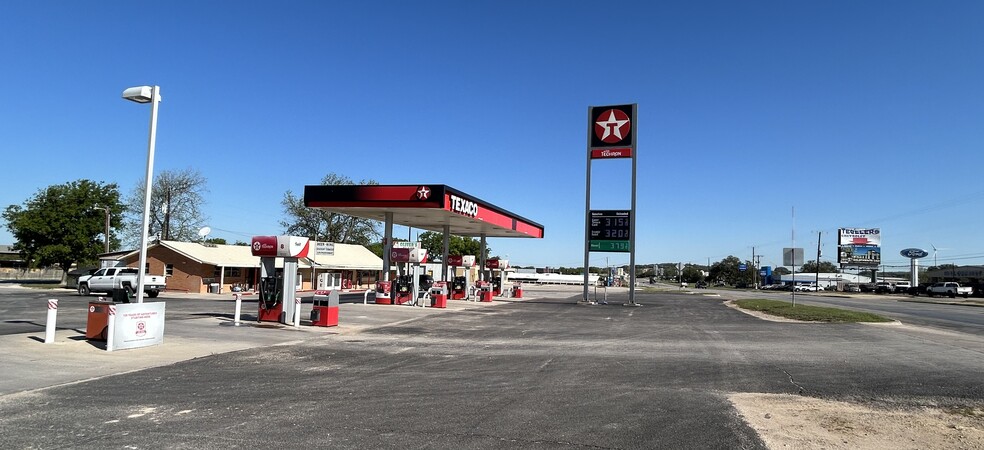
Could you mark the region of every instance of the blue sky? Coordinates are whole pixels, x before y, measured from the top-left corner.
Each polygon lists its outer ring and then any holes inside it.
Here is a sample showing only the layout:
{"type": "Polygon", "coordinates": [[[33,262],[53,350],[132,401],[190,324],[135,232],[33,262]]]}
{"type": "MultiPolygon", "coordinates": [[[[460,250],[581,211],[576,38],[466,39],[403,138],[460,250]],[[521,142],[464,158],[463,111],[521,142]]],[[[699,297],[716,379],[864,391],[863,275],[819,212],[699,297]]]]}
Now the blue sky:
{"type": "MultiPolygon", "coordinates": [[[[836,260],[835,233],[838,227],[881,228],[884,263],[902,266],[901,248],[937,246],[939,263],[984,264],[982,153],[984,113],[984,2],[856,2],[480,2],[98,2],[14,1],[1,5],[0,146],[3,156],[0,207],[24,202],[42,188],[82,178],[119,184],[125,195],[143,180],[149,108],[119,99],[124,87],[160,84],[162,93],[155,169],[197,168],[209,181],[207,213],[213,236],[233,241],[280,233],[281,199],[332,172],[387,184],[446,184],[545,225],[546,239],[489,239],[493,252],[522,265],[579,266],[583,257],[586,116],[589,105],[638,103],[637,263],[718,261],[729,254],[750,260],[753,246],[765,265],[779,265],[795,224],[796,246],[814,252],[818,231],[823,231],[824,260],[836,260]]],[[[630,165],[621,161],[594,161],[592,175],[593,209],[628,209],[630,165]]],[[[592,265],[628,263],[628,253],[592,253],[592,265]]],[[[0,243],[13,243],[9,231],[2,227],[0,243]]]]}

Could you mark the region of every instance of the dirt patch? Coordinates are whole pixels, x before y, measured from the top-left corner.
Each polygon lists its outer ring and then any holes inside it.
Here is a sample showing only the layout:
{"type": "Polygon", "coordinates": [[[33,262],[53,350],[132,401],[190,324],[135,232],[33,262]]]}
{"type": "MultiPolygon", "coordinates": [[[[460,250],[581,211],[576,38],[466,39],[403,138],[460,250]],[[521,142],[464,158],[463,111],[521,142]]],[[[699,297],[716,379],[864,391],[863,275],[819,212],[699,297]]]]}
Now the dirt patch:
{"type": "Polygon", "coordinates": [[[755,430],[770,449],[886,449],[984,449],[984,408],[947,408],[943,407],[885,408],[785,394],[737,393],[728,397],[746,422],[755,430]]]}

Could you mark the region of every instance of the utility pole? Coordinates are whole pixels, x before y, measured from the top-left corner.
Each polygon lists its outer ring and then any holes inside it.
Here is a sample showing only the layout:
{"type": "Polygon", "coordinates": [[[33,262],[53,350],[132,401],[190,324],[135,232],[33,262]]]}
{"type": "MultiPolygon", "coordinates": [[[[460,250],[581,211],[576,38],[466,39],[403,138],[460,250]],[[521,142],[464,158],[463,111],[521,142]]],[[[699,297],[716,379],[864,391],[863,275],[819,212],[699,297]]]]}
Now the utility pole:
{"type": "MultiPolygon", "coordinates": [[[[755,257],[755,267],[756,273],[759,273],[761,265],[760,266],[760,262],[762,255],[761,256],[760,254],[755,257]]],[[[761,274],[757,275],[760,276],[761,276],[761,274]]]]}
{"type": "Polygon", "coordinates": [[[819,289],[819,278],[820,268],[821,246],[821,239],[822,231],[818,231],[817,257],[816,260],[816,277],[815,284],[819,289]]]}
{"type": "Polygon", "coordinates": [[[756,257],[755,254],[755,248],[753,245],[752,250],[752,257],[751,261],[753,266],[753,285],[754,289],[758,289],[758,275],[757,270],[754,263],[756,257]]]}

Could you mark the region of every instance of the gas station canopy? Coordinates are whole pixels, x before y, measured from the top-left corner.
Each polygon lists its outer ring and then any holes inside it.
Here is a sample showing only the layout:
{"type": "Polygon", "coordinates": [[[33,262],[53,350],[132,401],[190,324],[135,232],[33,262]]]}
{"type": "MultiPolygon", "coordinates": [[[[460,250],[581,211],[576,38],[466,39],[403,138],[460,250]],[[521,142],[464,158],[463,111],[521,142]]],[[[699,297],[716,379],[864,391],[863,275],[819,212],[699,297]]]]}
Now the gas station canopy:
{"type": "Polygon", "coordinates": [[[393,223],[442,233],[447,225],[450,234],[472,237],[509,237],[542,238],[544,233],[543,226],[445,185],[309,185],[304,188],[304,206],[353,216],[386,222],[387,213],[391,213],[393,223]]]}

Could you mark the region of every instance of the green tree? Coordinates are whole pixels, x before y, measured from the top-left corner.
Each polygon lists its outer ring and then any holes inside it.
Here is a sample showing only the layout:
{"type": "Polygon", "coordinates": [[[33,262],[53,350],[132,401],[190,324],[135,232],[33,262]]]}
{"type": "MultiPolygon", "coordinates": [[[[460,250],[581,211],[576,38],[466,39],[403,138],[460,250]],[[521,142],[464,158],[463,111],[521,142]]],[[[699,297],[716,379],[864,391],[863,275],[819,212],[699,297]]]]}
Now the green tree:
{"type": "MultiPolygon", "coordinates": [[[[819,272],[824,273],[839,273],[838,267],[834,264],[828,261],[821,261],[819,265],[819,272]]],[[[817,262],[814,260],[809,260],[804,265],[799,268],[800,273],[817,273],[817,262]]]]}
{"type": "MultiPolygon", "coordinates": [[[[292,191],[287,191],[281,203],[284,209],[285,219],[279,222],[286,234],[307,237],[317,241],[333,242],[368,246],[380,239],[379,222],[315,208],[309,208],[304,205],[303,198],[295,195],[292,191]]],[[[350,178],[333,173],[329,173],[321,181],[321,185],[345,185],[354,184],[350,178]]],[[[357,183],[363,185],[375,185],[379,183],[372,180],[364,180],[357,183]]]]}
{"type": "Polygon", "coordinates": [[[659,264],[662,274],[662,278],[668,280],[677,280],[680,274],[679,267],[677,263],[665,263],[659,264]]]}
{"type": "Polygon", "coordinates": [[[778,266],[778,267],[773,268],[773,272],[774,276],[788,275],[792,273],[788,268],[782,266],[778,266]]]}
{"type": "MultiPolygon", "coordinates": [[[[472,255],[479,257],[481,249],[481,241],[473,238],[449,235],[449,256],[472,255]]],[[[421,243],[421,247],[427,250],[428,254],[428,259],[437,262],[441,262],[441,257],[443,253],[443,234],[428,231],[420,234],[418,238],[421,243]]],[[[490,247],[486,246],[486,258],[492,253],[490,247]]]]}
{"type": "MultiPolygon", "coordinates": [[[[161,240],[194,241],[199,239],[198,231],[202,228],[207,219],[202,211],[207,193],[207,179],[196,169],[189,168],[181,171],[163,170],[156,175],[152,186],[148,228],[148,235],[159,235],[161,240]]],[[[142,180],[126,199],[127,221],[127,240],[139,247],[145,200],[145,186],[142,180]]]]}
{"type": "Polygon", "coordinates": [[[683,281],[690,283],[695,283],[704,279],[704,275],[702,271],[700,266],[692,265],[686,265],[682,271],[682,275],[683,281]]]}
{"type": "Polygon", "coordinates": [[[748,285],[752,284],[754,279],[754,271],[753,266],[750,261],[743,262],[738,258],[734,256],[729,256],[718,262],[712,264],[710,271],[710,279],[721,281],[733,285],[745,284],[748,285]],[[746,264],[746,270],[740,271],[740,264],[746,264]]]}
{"type": "Polygon", "coordinates": [[[94,262],[103,250],[103,242],[105,213],[94,206],[109,207],[111,220],[110,241],[117,242],[112,232],[120,228],[123,210],[117,185],[98,183],[83,179],[63,184],[50,186],[39,191],[22,206],[10,205],[3,211],[3,218],[8,222],[6,226],[16,240],[15,247],[31,267],[45,267],[55,265],[63,270],[63,280],[73,264],[94,262]]]}

